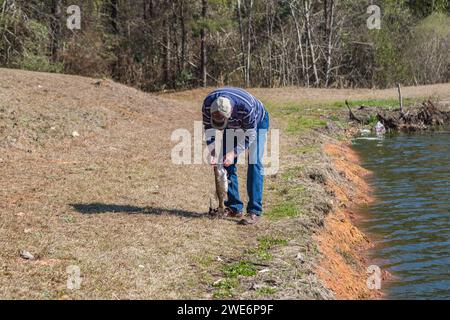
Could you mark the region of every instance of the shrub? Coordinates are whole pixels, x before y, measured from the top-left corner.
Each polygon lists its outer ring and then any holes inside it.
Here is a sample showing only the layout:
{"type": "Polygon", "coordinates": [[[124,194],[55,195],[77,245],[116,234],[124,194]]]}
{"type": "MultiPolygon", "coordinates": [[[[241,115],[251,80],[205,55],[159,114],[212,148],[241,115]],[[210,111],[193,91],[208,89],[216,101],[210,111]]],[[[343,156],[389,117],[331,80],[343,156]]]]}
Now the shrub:
{"type": "Polygon", "coordinates": [[[434,13],[420,22],[414,31],[414,37],[407,51],[407,56],[416,82],[428,84],[440,82],[446,82],[450,80],[450,27],[450,17],[441,13],[434,13]]]}
{"type": "Polygon", "coordinates": [[[117,46],[117,39],[104,35],[100,32],[95,30],[88,30],[88,31],[75,35],[67,42],[66,49],[62,56],[66,73],[97,77],[110,76],[112,67],[118,63],[118,57],[114,54],[114,50],[117,46]]]}
{"type": "Polygon", "coordinates": [[[3,28],[0,28],[0,65],[7,67],[13,67],[35,71],[62,72],[62,65],[58,63],[55,64],[50,61],[48,55],[48,49],[50,46],[49,30],[44,21],[42,22],[29,18],[20,8],[12,6],[6,7],[4,12],[0,14],[0,24],[3,28]]]}
{"type": "Polygon", "coordinates": [[[370,35],[374,44],[375,68],[374,67],[375,79],[375,83],[380,87],[389,87],[394,86],[398,82],[407,84],[411,82],[411,71],[409,65],[404,57],[406,49],[411,40],[412,36],[411,30],[414,22],[409,10],[403,5],[397,2],[389,1],[383,1],[383,16],[382,25],[380,30],[371,30],[370,35]]]}
{"type": "Polygon", "coordinates": [[[17,61],[18,67],[26,70],[46,72],[62,72],[62,63],[52,63],[47,55],[47,49],[50,45],[50,41],[48,37],[49,30],[46,26],[35,20],[28,20],[25,25],[28,32],[28,35],[23,42],[24,43],[22,55],[17,61]]]}

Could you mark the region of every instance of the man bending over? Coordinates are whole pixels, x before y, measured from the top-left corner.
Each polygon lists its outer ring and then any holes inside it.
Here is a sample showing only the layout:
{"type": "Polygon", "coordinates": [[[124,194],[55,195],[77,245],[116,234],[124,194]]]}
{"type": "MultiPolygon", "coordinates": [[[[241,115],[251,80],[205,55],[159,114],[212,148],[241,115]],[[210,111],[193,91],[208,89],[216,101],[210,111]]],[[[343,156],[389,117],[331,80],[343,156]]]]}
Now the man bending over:
{"type": "Polygon", "coordinates": [[[265,141],[269,127],[269,115],[260,101],[243,89],[227,87],[218,89],[208,94],[203,103],[203,123],[207,138],[207,143],[211,158],[210,163],[215,166],[218,162],[215,147],[215,130],[225,130],[223,137],[223,150],[219,153],[227,172],[229,182],[228,193],[228,198],[225,203],[227,217],[243,218],[244,205],[239,194],[237,170],[237,165],[238,156],[247,149],[249,150],[247,181],[248,202],[247,207],[247,217],[239,222],[246,225],[258,223],[263,213],[263,202],[264,170],[262,162],[263,158],[265,141]]]}

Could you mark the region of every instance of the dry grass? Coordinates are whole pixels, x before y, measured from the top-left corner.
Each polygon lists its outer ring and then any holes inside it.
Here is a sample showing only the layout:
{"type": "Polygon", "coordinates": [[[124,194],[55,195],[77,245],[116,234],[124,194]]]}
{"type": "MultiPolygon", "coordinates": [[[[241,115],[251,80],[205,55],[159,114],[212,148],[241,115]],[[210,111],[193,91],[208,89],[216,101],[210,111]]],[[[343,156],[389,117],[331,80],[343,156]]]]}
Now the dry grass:
{"type": "Polygon", "coordinates": [[[204,218],[212,191],[212,176],[206,166],[174,166],[170,160],[170,133],[177,128],[192,128],[192,122],[201,112],[195,108],[189,108],[104,80],[98,88],[94,80],[85,78],[24,72],[2,69],[0,90],[1,156],[0,164],[1,170],[0,239],[2,250],[0,254],[0,296],[4,298],[63,298],[181,298],[192,297],[207,298],[209,293],[201,284],[202,275],[195,269],[196,259],[203,256],[216,257],[220,255],[231,257],[240,254],[246,241],[251,243],[251,231],[244,230],[231,221],[214,221],[204,218]],[[84,280],[81,291],[66,290],[66,268],[69,264],[80,266],[84,280]],[[38,261],[25,261],[19,258],[19,250],[27,250],[39,257],[38,261]],[[72,131],[78,131],[81,137],[73,138],[72,131]],[[178,117],[182,109],[185,117],[178,117]]]}
{"type": "MultiPolygon", "coordinates": [[[[254,228],[246,228],[228,220],[212,221],[205,217],[213,187],[213,176],[208,166],[176,166],[170,161],[171,134],[174,129],[185,128],[193,132],[193,121],[201,118],[199,102],[206,91],[199,90],[162,96],[151,95],[111,82],[71,76],[0,69],[0,218],[0,297],[8,299],[34,298],[39,299],[150,299],[211,298],[218,292],[212,283],[226,276],[226,267],[244,259],[256,266],[257,274],[251,277],[238,277],[230,291],[233,298],[325,298],[331,296],[312,272],[318,252],[310,236],[320,224],[327,199],[331,199],[324,186],[308,177],[311,169],[318,167],[325,171],[330,170],[328,160],[314,147],[327,139],[321,132],[308,130],[299,138],[282,134],[282,173],[267,179],[266,205],[269,210],[284,201],[292,201],[299,209],[300,215],[283,219],[268,220],[254,228]],[[260,246],[258,239],[264,236],[275,237],[287,245],[270,247],[271,260],[258,265],[260,257],[254,249],[260,246]],[[81,270],[83,282],[80,290],[71,291],[66,288],[66,267],[77,264],[81,270]],[[38,258],[35,262],[20,259],[19,250],[28,250],[38,258]],[[304,164],[302,169],[287,178],[283,173],[304,164]],[[72,131],[77,131],[81,136],[73,138],[72,131]],[[304,187],[296,190],[299,183],[304,187]]],[[[289,99],[301,99],[305,90],[282,89],[266,90],[255,89],[265,100],[278,100],[290,93],[289,99]]],[[[282,119],[273,119],[274,127],[286,128],[282,119]]],[[[324,98],[324,93],[311,90],[313,96],[324,98]]],[[[339,91],[330,91],[330,100],[333,95],[339,91]]]]}
{"type": "MultiPolygon", "coordinates": [[[[334,102],[338,101],[342,102],[346,100],[370,100],[393,99],[398,99],[398,93],[397,88],[379,90],[371,89],[328,89],[310,88],[289,87],[285,88],[276,88],[272,89],[260,88],[255,88],[248,90],[265,102],[287,103],[300,102],[305,105],[334,102]]],[[[442,101],[450,102],[450,84],[441,84],[413,87],[406,87],[402,88],[402,92],[403,96],[411,99],[416,98],[427,98],[432,97],[442,101]]],[[[195,100],[200,102],[204,95],[213,88],[205,88],[179,92],[170,94],[171,97],[181,100],[195,100]]]]}

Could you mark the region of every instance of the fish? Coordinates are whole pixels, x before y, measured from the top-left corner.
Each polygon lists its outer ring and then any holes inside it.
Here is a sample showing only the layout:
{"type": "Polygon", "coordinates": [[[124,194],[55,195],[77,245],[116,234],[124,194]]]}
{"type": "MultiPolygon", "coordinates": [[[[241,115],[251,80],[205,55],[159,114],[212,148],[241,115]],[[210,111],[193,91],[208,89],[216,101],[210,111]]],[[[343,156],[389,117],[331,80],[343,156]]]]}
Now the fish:
{"type": "Polygon", "coordinates": [[[225,211],[225,198],[227,194],[228,190],[228,181],[227,172],[223,165],[219,164],[214,166],[215,185],[216,189],[216,195],[218,200],[219,206],[217,210],[217,214],[220,215],[224,215],[225,211]]]}

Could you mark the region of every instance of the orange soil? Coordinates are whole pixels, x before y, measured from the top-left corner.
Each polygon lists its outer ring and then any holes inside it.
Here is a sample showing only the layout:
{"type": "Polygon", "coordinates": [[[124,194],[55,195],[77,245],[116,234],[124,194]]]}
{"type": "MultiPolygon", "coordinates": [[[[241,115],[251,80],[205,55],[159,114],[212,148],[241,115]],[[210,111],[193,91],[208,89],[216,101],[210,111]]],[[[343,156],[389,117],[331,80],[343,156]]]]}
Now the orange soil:
{"type": "Polygon", "coordinates": [[[340,203],[339,208],[328,215],[325,221],[324,229],[317,237],[320,250],[325,258],[321,262],[318,272],[319,277],[323,280],[327,287],[333,291],[337,299],[373,299],[381,297],[381,293],[368,289],[366,283],[367,276],[366,272],[367,262],[364,256],[363,252],[369,249],[372,245],[370,241],[353,223],[355,213],[353,209],[358,205],[365,204],[372,202],[371,189],[364,179],[371,173],[360,166],[358,156],[354,151],[344,144],[326,144],[323,149],[332,159],[335,169],[350,182],[346,184],[327,181],[327,185],[335,194],[340,203]]]}

